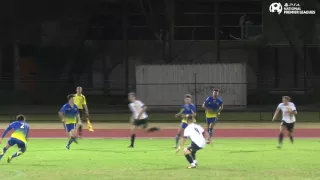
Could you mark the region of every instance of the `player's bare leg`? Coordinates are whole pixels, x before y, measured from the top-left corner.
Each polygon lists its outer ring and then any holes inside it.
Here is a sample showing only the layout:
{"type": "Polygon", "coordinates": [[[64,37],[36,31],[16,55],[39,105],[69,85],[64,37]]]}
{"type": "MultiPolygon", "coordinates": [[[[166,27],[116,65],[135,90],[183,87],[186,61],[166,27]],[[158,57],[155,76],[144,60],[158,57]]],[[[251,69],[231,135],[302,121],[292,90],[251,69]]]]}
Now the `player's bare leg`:
{"type": "Polygon", "coordinates": [[[293,130],[288,130],[288,135],[290,139],[290,141],[293,145],[294,141],[293,130]]]}
{"type": "Polygon", "coordinates": [[[8,144],[7,144],[0,153],[0,160],[1,160],[3,156],[4,156],[6,152],[11,146],[8,144]]]}
{"type": "Polygon", "coordinates": [[[191,154],[193,158],[193,163],[196,165],[194,166],[198,166],[198,164],[196,158],[196,152],[192,152],[191,150],[191,154]]]}
{"type": "Polygon", "coordinates": [[[213,135],[213,129],[215,125],[215,123],[211,123],[208,125],[208,129],[209,139],[207,141],[208,144],[211,143],[213,135]]]}
{"type": "Polygon", "coordinates": [[[66,146],[67,149],[70,149],[70,145],[74,142],[77,144],[78,142],[76,138],[77,132],[76,134],[76,129],[74,129],[70,131],[70,137],[67,145],[66,146]]]}
{"type": "Polygon", "coordinates": [[[179,144],[179,141],[182,133],[183,134],[184,133],[184,129],[180,127],[177,132],[175,139],[175,146],[172,147],[174,148],[178,148],[179,144]]]}
{"type": "Polygon", "coordinates": [[[136,138],[136,134],[138,127],[137,126],[133,126],[131,130],[131,144],[127,147],[130,148],[134,148],[135,138],[136,138]]]}
{"type": "Polygon", "coordinates": [[[191,151],[190,150],[186,148],[185,150],[184,148],[184,153],[185,157],[190,164],[191,165],[186,168],[196,168],[196,162],[194,162],[193,156],[191,151]]]}
{"type": "Polygon", "coordinates": [[[155,132],[155,131],[159,131],[161,129],[159,127],[155,127],[147,128],[147,126],[143,126],[145,127],[142,127],[146,133],[155,132]]]}
{"type": "Polygon", "coordinates": [[[282,125],[280,125],[280,130],[279,135],[277,148],[282,148],[283,140],[284,136],[284,132],[286,129],[286,127],[282,125]]]}
{"type": "Polygon", "coordinates": [[[83,121],[81,118],[78,122],[77,127],[78,125],[77,132],[79,137],[82,137],[82,129],[83,125],[82,121],[83,121]]]}
{"type": "Polygon", "coordinates": [[[78,133],[76,128],[72,133],[73,135],[71,136],[75,139],[73,141],[77,144],[78,144],[77,135],[78,133]]]}

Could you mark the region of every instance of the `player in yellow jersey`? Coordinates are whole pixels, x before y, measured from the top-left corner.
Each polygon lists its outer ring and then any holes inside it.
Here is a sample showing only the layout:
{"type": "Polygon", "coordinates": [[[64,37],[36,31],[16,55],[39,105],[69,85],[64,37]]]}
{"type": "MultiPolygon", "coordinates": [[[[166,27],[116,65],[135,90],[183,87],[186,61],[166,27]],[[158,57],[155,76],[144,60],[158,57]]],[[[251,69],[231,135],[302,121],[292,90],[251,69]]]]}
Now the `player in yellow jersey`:
{"type": "Polygon", "coordinates": [[[4,155],[9,148],[15,145],[17,145],[19,149],[18,151],[11,156],[8,157],[7,162],[10,163],[12,159],[17,157],[23,154],[26,150],[27,146],[27,142],[29,131],[29,126],[25,121],[26,119],[24,115],[19,115],[16,117],[16,121],[15,121],[9,125],[3,133],[0,140],[0,143],[2,143],[3,138],[6,136],[9,131],[13,130],[13,132],[11,135],[10,139],[9,139],[7,144],[0,153],[0,161],[4,155]]]}
{"type": "Polygon", "coordinates": [[[74,94],[74,102],[75,104],[78,108],[80,116],[80,120],[77,125],[78,125],[78,134],[81,138],[82,134],[82,124],[84,121],[87,122],[89,131],[93,131],[92,125],[91,124],[89,120],[89,113],[87,104],[86,99],[86,98],[82,93],[82,87],[77,87],[76,92],[76,94],[74,94]]]}
{"type": "Polygon", "coordinates": [[[196,108],[194,104],[192,104],[192,96],[190,94],[186,94],[184,100],[185,103],[182,107],[180,111],[180,112],[175,115],[176,118],[182,118],[181,124],[178,130],[175,140],[175,144],[174,148],[178,148],[179,142],[181,135],[182,133],[183,135],[184,130],[188,125],[186,117],[189,115],[190,115],[194,118],[196,115],[196,108]]]}
{"type": "Polygon", "coordinates": [[[218,98],[219,92],[218,88],[213,90],[213,95],[208,97],[205,101],[202,106],[205,110],[206,115],[206,119],[209,136],[208,142],[212,142],[211,141],[213,134],[213,128],[215,125],[219,115],[223,108],[223,101],[219,96],[218,98]]]}

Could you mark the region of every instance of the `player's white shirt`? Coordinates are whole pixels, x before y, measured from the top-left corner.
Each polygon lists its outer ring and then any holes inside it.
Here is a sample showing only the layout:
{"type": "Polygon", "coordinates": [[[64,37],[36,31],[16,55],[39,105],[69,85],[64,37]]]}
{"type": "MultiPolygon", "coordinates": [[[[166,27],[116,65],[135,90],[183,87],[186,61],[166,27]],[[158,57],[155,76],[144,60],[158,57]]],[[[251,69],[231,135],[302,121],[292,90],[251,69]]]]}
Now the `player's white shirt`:
{"type": "Polygon", "coordinates": [[[184,137],[186,137],[190,138],[192,142],[193,142],[201,148],[204,148],[206,144],[206,141],[204,136],[203,135],[204,130],[200,125],[193,123],[187,126],[184,131],[184,137]]]}
{"type": "MultiPolygon", "coordinates": [[[[143,103],[139,100],[137,100],[129,104],[129,107],[132,113],[134,119],[137,119],[139,114],[141,111],[144,105],[144,103],[143,103]]],[[[140,118],[141,119],[146,119],[148,116],[146,112],[143,112],[140,118]]]]}
{"type": "Polygon", "coordinates": [[[296,108],[294,104],[295,103],[289,102],[288,105],[283,104],[285,103],[280,103],[277,108],[281,110],[282,112],[282,120],[286,122],[287,123],[292,123],[296,121],[295,115],[294,114],[290,114],[289,111],[289,110],[294,111],[296,111],[296,108]]]}

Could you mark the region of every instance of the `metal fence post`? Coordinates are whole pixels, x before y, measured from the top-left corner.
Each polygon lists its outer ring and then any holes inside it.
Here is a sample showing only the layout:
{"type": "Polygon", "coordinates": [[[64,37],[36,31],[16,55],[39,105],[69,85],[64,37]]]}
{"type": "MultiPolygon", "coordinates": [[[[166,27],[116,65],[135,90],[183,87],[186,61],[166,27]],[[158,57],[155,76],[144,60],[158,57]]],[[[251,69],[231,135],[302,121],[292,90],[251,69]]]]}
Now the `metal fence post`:
{"type": "Polygon", "coordinates": [[[195,102],[196,107],[198,103],[197,100],[197,86],[196,73],[194,75],[194,94],[195,98],[194,96],[195,102]]]}

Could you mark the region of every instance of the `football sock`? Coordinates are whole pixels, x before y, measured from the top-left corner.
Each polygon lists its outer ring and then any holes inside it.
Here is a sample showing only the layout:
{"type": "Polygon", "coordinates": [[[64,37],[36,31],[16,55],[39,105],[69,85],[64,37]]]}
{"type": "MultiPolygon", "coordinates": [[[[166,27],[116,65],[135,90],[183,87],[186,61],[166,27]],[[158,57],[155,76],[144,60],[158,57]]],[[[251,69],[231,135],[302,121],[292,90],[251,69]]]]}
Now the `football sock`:
{"type": "Polygon", "coordinates": [[[285,134],[281,133],[279,135],[279,144],[282,144],[283,139],[284,135],[285,134]]]}
{"type": "Polygon", "coordinates": [[[177,134],[175,139],[176,147],[178,147],[179,146],[180,134],[177,134]]]}
{"type": "Polygon", "coordinates": [[[68,142],[67,145],[68,146],[70,146],[73,142],[75,139],[74,137],[70,137],[68,142]]]}
{"type": "Polygon", "coordinates": [[[191,164],[193,163],[193,159],[191,155],[192,154],[186,154],[185,156],[188,162],[191,164]]]}
{"type": "Polygon", "coordinates": [[[26,149],[21,149],[21,150],[15,153],[11,156],[11,158],[15,158],[21,155],[25,152],[26,149]]]}
{"type": "Polygon", "coordinates": [[[208,131],[210,139],[211,138],[213,134],[213,128],[209,128],[208,131]]]}
{"type": "Polygon", "coordinates": [[[77,137],[75,136],[76,137],[72,137],[74,142],[78,144],[77,137]]]}
{"type": "Polygon", "coordinates": [[[2,158],[8,149],[5,147],[4,147],[1,154],[0,155],[0,160],[2,158]]]}
{"type": "Polygon", "coordinates": [[[79,130],[78,128],[79,134],[80,135],[82,135],[82,125],[79,125],[79,130]]]}
{"type": "Polygon", "coordinates": [[[197,162],[197,160],[195,160],[192,162],[196,164],[197,162]]]}
{"type": "Polygon", "coordinates": [[[131,146],[135,146],[134,145],[136,134],[132,134],[131,137],[131,146]]]}
{"type": "Polygon", "coordinates": [[[195,162],[196,158],[196,154],[197,153],[193,152],[191,154],[195,162]]]}
{"type": "Polygon", "coordinates": [[[294,142],[294,138],[292,134],[290,132],[289,137],[292,144],[294,142]]]}

